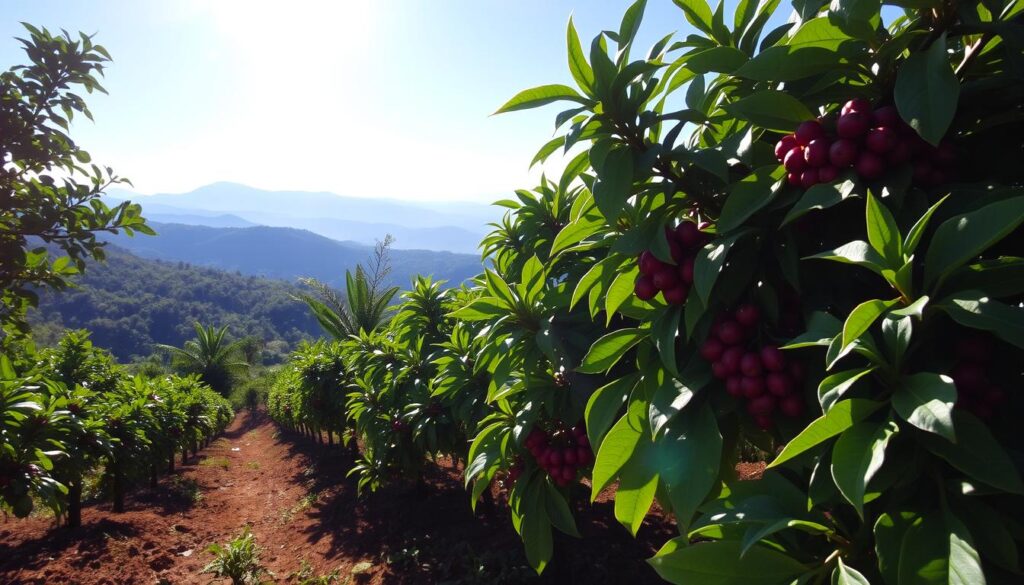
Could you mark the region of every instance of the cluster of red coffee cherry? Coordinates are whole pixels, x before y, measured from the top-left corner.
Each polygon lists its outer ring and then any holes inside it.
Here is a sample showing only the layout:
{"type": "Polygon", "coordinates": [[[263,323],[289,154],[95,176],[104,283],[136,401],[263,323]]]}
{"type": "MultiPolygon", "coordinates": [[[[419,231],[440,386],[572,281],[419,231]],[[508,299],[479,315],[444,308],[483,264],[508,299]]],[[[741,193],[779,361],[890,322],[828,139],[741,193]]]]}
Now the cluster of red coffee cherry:
{"type": "MultiPolygon", "coordinates": [[[[579,424],[572,428],[559,428],[551,433],[536,427],[532,430],[523,444],[536,460],[538,465],[545,470],[554,482],[561,487],[567,486],[577,478],[577,469],[590,465],[595,459],[583,424],[579,424]]],[[[514,466],[509,472],[509,480],[514,482],[523,468],[514,466]]]]}
{"type": "Polygon", "coordinates": [[[757,346],[752,338],[760,322],[760,311],[755,305],[747,304],[739,307],[731,314],[721,315],[713,327],[709,336],[700,349],[700,356],[711,363],[713,375],[724,382],[727,393],[746,403],[746,409],[760,428],[767,430],[773,426],[773,413],[778,412],[787,417],[793,418],[800,417],[804,412],[805,406],[798,389],[804,374],[801,364],[797,362],[789,362],[779,348],[771,345],[757,346]]]}
{"type": "Polygon", "coordinates": [[[802,122],[794,133],[783,137],[775,145],[775,154],[786,170],[789,184],[807,189],[816,184],[833,182],[843,169],[852,167],[859,177],[869,180],[879,179],[889,168],[908,163],[913,163],[915,183],[925,186],[943,184],[956,160],[956,151],[950,143],[944,142],[937,148],[929,144],[901,119],[895,106],[889,105],[873,109],[869,101],[862,99],[852,99],[843,106],[834,125],[834,134],[830,133],[831,119],[802,122]]]}
{"type": "Polygon", "coordinates": [[[991,381],[989,375],[993,359],[993,346],[989,338],[978,336],[961,339],[956,346],[957,363],[951,372],[958,394],[956,406],[965,410],[984,420],[991,419],[998,408],[1006,402],[1007,396],[1004,389],[991,381]]]}
{"type": "Polygon", "coordinates": [[[666,303],[674,305],[682,305],[686,299],[693,281],[695,258],[698,250],[708,241],[707,234],[701,231],[697,224],[689,220],[681,222],[675,229],[666,227],[665,232],[672,260],[676,264],[670,264],[660,260],[649,250],[640,254],[638,261],[640,275],[635,284],[634,292],[639,299],[646,301],[655,297],[660,290],[666,303]]]}

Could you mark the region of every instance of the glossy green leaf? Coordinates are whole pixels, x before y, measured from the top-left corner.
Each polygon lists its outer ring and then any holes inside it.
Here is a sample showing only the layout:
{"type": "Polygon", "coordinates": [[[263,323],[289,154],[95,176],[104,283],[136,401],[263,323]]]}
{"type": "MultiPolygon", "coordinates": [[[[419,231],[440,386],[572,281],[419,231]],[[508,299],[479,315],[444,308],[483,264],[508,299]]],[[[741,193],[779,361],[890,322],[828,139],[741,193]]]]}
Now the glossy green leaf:
{"type": "Polygon", "coordinates": [[[944,311],[955,321],[967,327],[991,332],[1002,339],[1020,348],[1024,348],[1024,309],[1018,306],[1012,306],[990,298],[986,294],[979,291],[963,291],[948,299],[943,300],[937,306],[944,311]]]}
{"type": "Polygon", "coordinates": [[[831,183],[819,183],[806,190],[797,202],[790,210],[782,222],[782,227],[812,211],[826,209],[857,195],[856,190],[857,184],[851,177],[831,183]]]}
{"type": "Polygon", "coordinates": [[[907,58],[898,71],[895,84],[894,99],[901,117],[923,138],[936,146],[945,135],[955,115],[960,91],[960,85],[954,73],[947,50],[945,33],[925,51],[913,53],[907,58]]]}
{"type": "Polygon", "coordinates": [[[944,459],[951,465],[974,479],[1007,492],[1024,496],[1024,485],[1015,465],[1003,448],[992,435],[988,428],[974,416],[954,410],[952,414],[954,428],[956,429],[957,443],[952,443],[936,435],[930,434],[921,434],[918,439],[931,451],[944,459]]]}
{"type": "Polygon", "coordinates": [[[847,347],[870,329],[877,319],[887,312],[890,308],[896,305],[899,299],[887,300],[874,299],[861,303],[853,310],[844,323],[841,343],[843,347],[847,347]]]}
{"type": "Polygon", "coordinates": [[[785,554],[763,546],[754,546],[744,556],[740,555],[741,543],[737,541],[712,541],[699,543],[690,546],[666,545],[649,561],[662,579],[678,585],[777,585],[788,583],[806,571],[807,567],[785,554]]]}
{"type": "Polygon", "coordinates": [[[925,286],[930,287],[940,279],[969,261],[1015,230],[1024,220],[1024,196],[1019,196],[989,204],[973,212],[954,217],[942,223],[936,231],[928,248],[925,260],[925,286]]]}
{"type": "Polygon", "coordinates": [[[785,175],[784,168],[776,164],[761,167],[738,182],[733,184],[730,189],[717,224],[719,233],[728,233],[742,226],[746,220],[773,200],[781,185],[781,181],[785,175]]]}
{"type": "Polygon", "coordinates": [[[814,115],[803,103],[785,92],[773,90],[762,90],[723,106],[726,111],[763,129],[780,132],[792,132],[801,122],[813,119],[814,115]]]}
{"type": "Polygon", "coordinates": [[[588,101],[577,93],[574,89],[564,85],[552,84],[525,90],[517,94],[497,110],[495,114],[538,107],[559,101],[566,100],[588,105],[588,101]]]}
{"type": "Polygon", "coordinates": [[[842,433],[874,412],[883,405],[878,402],[861,399],[851,399],[838,402],[825,414],[809,424],[806,428],[786,444],[782,451],[778,455],[768,466],[769,468],[778,466],[803,453],[842,433]]]}
{"type": "Polygon", "coordinates": [[[884,462],[886,446],[898,428],[891,422],[877,424],[864,422],[855,425],[843,433],[835,443],[832,452],[831,470],[833,479],[842,494],[854,507],[860,516],[864,516],[864,497],[867,484],[879,470],[884,462]]]}
{"type": "Polygon", "coordinates": [[[899,416],[912,425],[923,430],[937,434],[952,442],[956,442],[956,434],[953,425],[952,410],[957,398],[956,388],[951,378],[936,373],[919,373],[903,377],[892,397],[892,405],[899,416]]]}
{"type": "Polygon", "coordinates": [[[616,364],[629,349],[647,337],[647,330],[638,328],[630,328],[614,331],[603,336],[595,341],[577,369],[580,373],[600,373],[606,371],[616,364]]]}

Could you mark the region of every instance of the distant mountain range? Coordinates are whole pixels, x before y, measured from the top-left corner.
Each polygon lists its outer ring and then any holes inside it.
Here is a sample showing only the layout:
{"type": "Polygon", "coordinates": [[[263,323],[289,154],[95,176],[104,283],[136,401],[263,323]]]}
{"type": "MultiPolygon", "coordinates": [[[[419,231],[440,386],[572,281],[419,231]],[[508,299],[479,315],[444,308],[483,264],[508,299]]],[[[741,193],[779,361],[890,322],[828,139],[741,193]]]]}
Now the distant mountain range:
{"type": "Polygon", "coordinates": [[[501,208],[475,203],[415,203],[397,200],[350,197],[325,192],[267,191],[233,183],[214,183],[186,193],[143,195],[113,188],[107,197],[113,201],[130,199],[143,205],[143,215],[154,221],[218,227],[244,227],[248,225],[258,225],[304,229],[332,239],[371,245],[389,234],[395,237],[394,248],[475,253],[481,239],[489,230],[487,224],[501,219],[501,208]]]}
{"type": "MultiPolygon", "coordinates": [[[[294,282],[301,277],[313,277],[337,287],[343,286],[344,273],[360,263],[365,265],[373,253],[373,247],[358,243],[336,241],[305,230],[264,226],[242,227],[216,227],[149,221],[158,236],[103,235],[104,239],[143,258],[177,261],[249,275],[267,277],[294,282]]],[[[480,256],[437,251],[396,249],[391,251],[391,273],[388,283],[407,288],[415,275],[431,276],[455,286],[482,271],[480,256]]],[[[229,221],[230,216],[199,216],[203,220],[229,221]]],[[[163,214],[148,214],[155,217],[163,214]]]]}

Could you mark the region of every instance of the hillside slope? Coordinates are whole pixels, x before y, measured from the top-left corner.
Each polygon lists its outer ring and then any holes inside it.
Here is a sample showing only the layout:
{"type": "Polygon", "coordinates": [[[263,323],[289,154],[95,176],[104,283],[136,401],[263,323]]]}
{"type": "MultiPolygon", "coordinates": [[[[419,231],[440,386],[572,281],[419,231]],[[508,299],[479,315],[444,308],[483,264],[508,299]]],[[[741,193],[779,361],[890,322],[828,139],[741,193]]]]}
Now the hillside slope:
{"type": "Polygon", "coordinates": [[[178,346],[194,336],[193,322],[220,326],[227,325],[233,337],[253,335],[264,342],[271,361],[282,358],[298,341],[321,335],[321,330],[302,303],[291,297],[301,289],[285,282],[187,265],[139,258],[115,246],[107,246],[107,262],[91,264],[85,274],[78,277],[78,288],[58,292],[42,291],[39,308],[29,313],[39,340],[43,344],[54,341],[62,329],[89,328],[94,343],[111,351],[121,360],[151,354],[153,343],[164,343],[178,346]]]}

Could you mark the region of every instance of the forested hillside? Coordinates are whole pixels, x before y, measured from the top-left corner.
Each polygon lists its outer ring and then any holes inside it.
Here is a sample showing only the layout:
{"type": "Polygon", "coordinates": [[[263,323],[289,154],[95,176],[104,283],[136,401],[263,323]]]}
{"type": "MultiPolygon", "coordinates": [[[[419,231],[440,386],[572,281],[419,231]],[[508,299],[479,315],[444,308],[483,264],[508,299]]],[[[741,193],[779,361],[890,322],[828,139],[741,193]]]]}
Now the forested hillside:
{"type": "MultiPolygon", "coordinates": [[[[255,275],[294,281],[300,277],[313,277],[335,286],[342,286],[345,270],[353,270],[358,263],[366,261],[372,253],[372,247],[353,242],[332,240],[307,230],[264,226],[244,227],[217,227],[149,222],[158,235],[154,237],[103,236],[107,239],[141,257],[177,261],[255,275]]],[[[480,256],[437,251],[391,249],[391,271],[388,284],[407,287],[415,275],[426,275],[456,285],[480,272],[481,266],[480,256]]]]}
{"type": "Polygon", "coordinates": [[[41,291],[40,307],[30,314],[39,342],[45,344],[54,340],[64,328],[91,330],[94,344],[112,351],[121,361],[151,354],[154,342],[178,346],[194,336],[193,322],[228,327],[234,337],[250,335],[264,341],[267,359],[278,359],[300,340],[320,334],[319,327],[303,304],[290,296],[300,288],[285,282],[194,266],[181,262],[168,262],[139,258],[115,246],[107,246],[108,258],[104,264],[97,263],[77,279],[78,288],[61,292],[41,291]]]}

